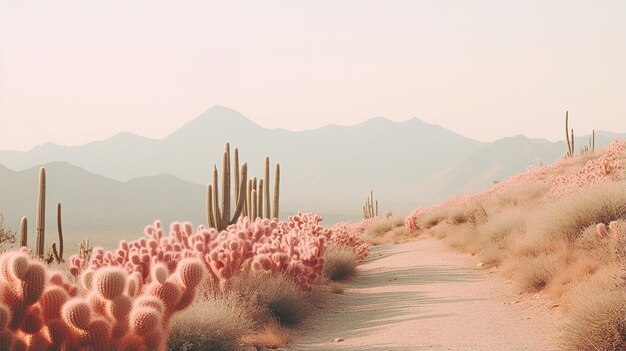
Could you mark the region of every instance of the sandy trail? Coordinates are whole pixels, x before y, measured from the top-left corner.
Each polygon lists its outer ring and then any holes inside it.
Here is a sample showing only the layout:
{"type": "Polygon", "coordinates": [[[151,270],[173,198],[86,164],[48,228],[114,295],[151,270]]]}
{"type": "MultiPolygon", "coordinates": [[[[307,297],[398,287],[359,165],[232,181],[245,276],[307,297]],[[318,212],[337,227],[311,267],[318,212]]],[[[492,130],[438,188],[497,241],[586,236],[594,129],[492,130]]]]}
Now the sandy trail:
{"type": "Polygon", "coordinates": [[[304,324],[290,344],[288,350],[509,350],[558,350],[557,342],[559,313],[552,304],[537,296],[522,298],[514,292],[513,286],[492,270],[483,270],[476,267],[478,261],[473,257],[452,252],[440,241],[429,238],[402,244],[374,247],[367,262],[359,266],[358,275],[346,287],[343,295],[333,295],[326,301],[320,301],[317,306],[319,313],[304,324]],[[344,338],[343,342],[329,342],[336,338],[344,338]]]}

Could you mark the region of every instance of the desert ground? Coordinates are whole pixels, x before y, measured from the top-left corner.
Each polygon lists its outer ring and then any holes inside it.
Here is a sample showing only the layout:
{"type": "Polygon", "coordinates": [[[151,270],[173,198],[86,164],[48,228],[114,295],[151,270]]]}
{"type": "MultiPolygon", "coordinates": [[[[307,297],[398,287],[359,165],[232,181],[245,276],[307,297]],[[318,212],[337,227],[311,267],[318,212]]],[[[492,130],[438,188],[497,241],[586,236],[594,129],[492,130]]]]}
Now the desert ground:
{"type": "Polygon", "coordinates": [[[541,294],[523,295],[516,293],[510,283],[500,277],[497,269],[482,269],[477,258],[453,252],[441,241],[430,237],[401,244],[377,246],[373,248],[367,261],[360,266],[353,281],[346,283],[344,294],[330,296],[325,303],[319,303],[317,316],[305,323],[289,346],[290,350],[535,350],[556,350],[560,315],[556,306],[541,294]]]}

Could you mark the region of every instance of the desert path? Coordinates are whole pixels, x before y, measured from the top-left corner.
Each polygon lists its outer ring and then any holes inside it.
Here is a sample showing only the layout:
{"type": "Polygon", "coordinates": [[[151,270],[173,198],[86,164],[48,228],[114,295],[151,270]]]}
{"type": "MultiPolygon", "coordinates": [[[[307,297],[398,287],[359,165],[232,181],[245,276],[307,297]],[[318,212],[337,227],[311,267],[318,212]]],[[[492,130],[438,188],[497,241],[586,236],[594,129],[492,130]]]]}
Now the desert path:
{"type": "Polygon", "coordinates": [[[402,244],[373,247],[368,260],[358,268],[358,275],[346,285],[343,295],[334,295],[327,301],[320,301],[317,305],[319,312],[299,329],[289,346],[288,350],[418,350],[533,350],[558,350],[558,312],[541,297],[531,296],[521,299],[510,284],[496,272],[477,268],[478,261],[474,257],[453,252],[440,241],[428,238],[402,244]],[[345,339],[340,342],[329,342],[337,338],[345,339]]]}

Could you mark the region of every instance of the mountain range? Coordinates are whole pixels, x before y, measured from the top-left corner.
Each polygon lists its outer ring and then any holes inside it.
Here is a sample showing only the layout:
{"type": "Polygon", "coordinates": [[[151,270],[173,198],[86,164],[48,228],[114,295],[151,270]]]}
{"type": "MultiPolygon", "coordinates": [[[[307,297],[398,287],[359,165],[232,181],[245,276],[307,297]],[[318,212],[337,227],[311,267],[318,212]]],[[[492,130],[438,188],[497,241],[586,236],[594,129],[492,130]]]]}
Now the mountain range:
{"type": "MultiPolygon", "coordinates": [[[[129,133],[121,133],[108,139],[77,146],[64,146],[46,143],[24,152],[8,150],[0,151],[0,207],[7,225],[15,228],[22,215],[34,219],[37,185],[37,171],[40,166],[46,166],[48,177],[48,205],[51,210],[57,201],[64,204],[64,223],[70,232],[82,232],[85,236],[141,230],[143,226],[158,218],[166,222],[173,220],[189,220],[198,224],[204,222],[204,194],[214,163],[221,169],[221,155],[226,141],[239,148],[240,161],[248,161],[249,175],[261,176],[264,155],[269,155],[272,162],[281,163],[281,210],[283,217],[298,211],[316,211],[331,221],[360,217],[362,204],[371,188],[379,201],[381,212],[388,210],[398,213],[404,213],[420,205],[435,202],[457,194],[478,191],[489,187],[494,180],[502,180],[541,162],[550,163],[562,156],[565,149],[564,142],[554,142],[522,136],[508,137],[490,143],[473,140],[436,125],[426,123],[416,118],[403,122],[393,122],[380,116],[353,126],[330,125],[321,128],[297,132],[280,129],[265,129],[234,110],[225,107],[215,106],[162,139],[152,139],[129,133]]],[[[625,138],[626,134],[598,131],[596,135],[596,148],[603,147],[616,138],[625,138]]],[[[589,136],[576,137],[577,146],[585,143],[589,136]]],[[[47,225],[55,229],[55,222],[47,225]]]]}

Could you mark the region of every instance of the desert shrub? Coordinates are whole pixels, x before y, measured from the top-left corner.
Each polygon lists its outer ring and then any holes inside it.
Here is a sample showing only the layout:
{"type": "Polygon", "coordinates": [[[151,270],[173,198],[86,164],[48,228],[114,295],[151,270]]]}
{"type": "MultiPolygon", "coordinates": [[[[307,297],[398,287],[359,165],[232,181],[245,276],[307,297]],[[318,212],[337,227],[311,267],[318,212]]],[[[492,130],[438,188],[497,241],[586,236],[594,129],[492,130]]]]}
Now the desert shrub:
{"type": "Polygon", "coordinates": [[[452,224],[457,225],[465,223],[469,223],[474,224],[484,223],[488,218],[488,214],[484,207],[481,203],[475,201],[463,203],[452,208],[450,212],[448,217],[448,221],[452,224]]]}
{"type": "Polygon", "coordinates": [[[564,269],[564,263],[561,256],[558,254],[545,254],[539,256],[530,258],[528,257],[518,264],[518,268],[514,276],[515,283],[520,290],[524,292],[537,292],[545,288],[551,281],[560,269],[564,269]]]}
{"type": "Polygon", "coordinates": [[[515,186],[505,188],[494,194],[493,202],[495,203],[496,207],[501,207],[525,205],[538,199],[547,194],[550,189],[549,185],[542,183],[527,182],[527,183],[516,184],[515,186]]]}
{"type": "Polygon", "coordinates": [[[520,233],[525,231],[527,210],[525,209],[510,209],[491,217],[489,221],[483,223],[478,226],[476,231],[478,236],[478,240],[484,243],[494,242],[499,243],[508,239],[509,235],[514,232],[520,233]]]}
{"type": "Polygon", "coordinates": [[[594,350],[611,351],[623,350],[626,342],[624,317],[626,313],[626,293],[615,284],[615,280],[606,270],[603,274],[599,273],[577,287],[572,299],[570,309],[570,317],[564,325],[561,339],[562,349],[570,351],[590,351],[594,350]]]}
{"type": "Polygon", "coordinates": [[[423,229],[427,229],[431,228],[448,219],[449,215],[449,211],[446,207],[442,207],[429,212],[420,217],[417,221],[418,226],[423,229]]]}
{"type": "Polygon", "coordinates": [[[244,299],[266,311],[271,318],[281,325],[286,326],[293,326],[299,323],[309,315],[310,309],[307,293],[298,288],[297,284],[290,277],[283,275],[273,275],[251,272],[251,273],[240,275],[233,280],[232,290],[236,292],[244,299]]]}
{"type": "Polygon", "coordinates": [[[226,296],[217,295],[206,297],[197,297],[193,304],[173,318],[167,344],[169,350],[193,351],[198,350],[234,351],[240,349],[242,337],[251,332],[255,326],[248,312],[236,297],[231,295],[226,296]]]}
{"type": "Polygon", "coordinates": [[[552,205],[546,211],[546,216],[544,220],[546,225],[545,232],[549,238],[562,239],[573,241],[582,235],[583,231],[590,226],[600,223],[608,223],[615,220],[626,218],[626,185],[619,183],[606,183],[585,188],[573,193],[552,205]]]}
{"type": "Polygon", "coordinates": [[[361,236],[362,240],[375,245],[386,243],[396,242],[400,240],[405,239],[408,235],[406,228],[404,225],[404,219],[401,217],[387,217],[386,219],[375,222],[368,226],[366,228],[361,236]]]}
{"type": "Polygon", "coordinates": [[[16,232],[6,227],[5,228],[3,215],[0,211],[0,250],[4,245],[9,244],[14,244],[16,240],[16,232]]]}
{"type": "Polygon", "coordinates": [[[356,272],[357,258],[352,250],[341,247],[333,246],[329,246],[325,253],[325,261],[323,274],[330,279],[335,281],[338,280],[343,280],[352,277],[356,272]]]}

